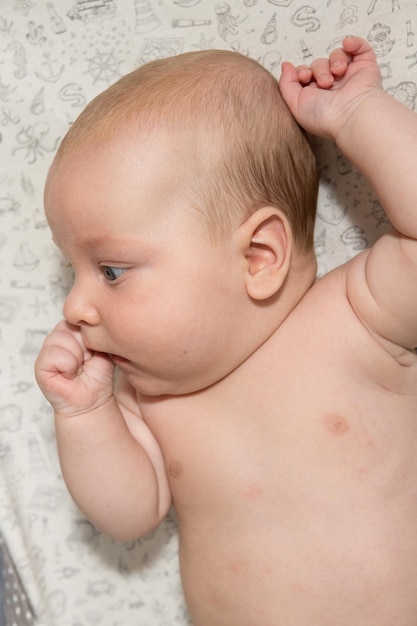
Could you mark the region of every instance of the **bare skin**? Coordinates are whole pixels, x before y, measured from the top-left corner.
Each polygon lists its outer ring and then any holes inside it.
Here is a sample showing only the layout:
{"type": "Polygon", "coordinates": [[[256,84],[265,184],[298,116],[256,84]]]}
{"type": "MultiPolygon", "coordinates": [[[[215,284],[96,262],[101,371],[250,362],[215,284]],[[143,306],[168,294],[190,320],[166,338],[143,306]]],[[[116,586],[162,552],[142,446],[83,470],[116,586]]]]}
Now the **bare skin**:
{"type": "Polygon", "coordinates": [[[112,181],[109,174],[116,161],[112,147],[66,158],[52,167],[45,194],[46,211],[55,239],[74,267],[76,281],[64,307],[65,318],[48,337],[35,365],[38,382],[54,408],[62,473],[77,504],[99,529],[123,540],[138,537],[158,526],[173,502],[179,518],[181,572],[186,599],[194,626],[415,626],[417,619],[417,356],[417,222],[416,218],[417,116],[382,92],[374,55],[364,40],[350,38],[327,59],[318,59],[308,68],[284,64],[280,88],[295,118],[309,131],[331,138],[371,182],[396,230],[354,259],[314,283],[315,259],[296,250],[285,217],[272,207],[264,207],[238,228],[230,241],[215,245],[199,228],[176,187],[183,188],[193,163],[180,172],[161,157],[168,150],[144,151],[142,180],[130,191],[126,181],[133,179],[129,158],[112,181]],[[101,180],[100,190],[87,185],[94,171],[101,180]],[[163,212],[167,199],[175,210],[171,219],[163,212]],[[160,194],[159,175],[168,188],[160,194]]]}

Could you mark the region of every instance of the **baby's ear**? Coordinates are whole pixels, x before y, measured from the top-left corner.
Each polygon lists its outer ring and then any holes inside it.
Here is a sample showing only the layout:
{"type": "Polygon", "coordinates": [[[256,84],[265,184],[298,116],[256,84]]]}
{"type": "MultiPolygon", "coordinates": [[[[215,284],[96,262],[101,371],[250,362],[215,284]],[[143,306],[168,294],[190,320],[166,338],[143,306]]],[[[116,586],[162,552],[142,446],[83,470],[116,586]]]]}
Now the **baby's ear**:
{"type": "Polygon", "coordinates": [[[255,300],[266,300],[277,293],[286,279],[290,266],[292,247],[292,235],[288,220],[283,212],[273,207],[263,207],[251,215],[240,227],[240,233],[246,242],[245,248],[246,268],[246,287],[248,295],[255,300]]]}

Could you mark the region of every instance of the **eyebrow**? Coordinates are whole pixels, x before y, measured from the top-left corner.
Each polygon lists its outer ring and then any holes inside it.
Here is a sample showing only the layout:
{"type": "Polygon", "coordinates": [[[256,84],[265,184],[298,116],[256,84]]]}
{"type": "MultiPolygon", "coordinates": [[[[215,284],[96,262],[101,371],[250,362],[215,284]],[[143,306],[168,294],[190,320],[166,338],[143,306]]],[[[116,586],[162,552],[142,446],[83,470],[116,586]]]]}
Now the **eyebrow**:
{"type": "Polygon", "coordinates": [[[127,241],[132,241],[134,238],[126,237],[117,237],[113,235],[105,233],[99,233],[85,237],[81,237],[80,241],[84,245],[94,245],[110,243],[115,244],[121,244],[127,241]]]}
{"type": "MultiPolygon", "coordinates": [[[[134,238],[127,235],[123,237],[118,237],[108,233],[99,233],[91,235],[85,237],[81,236],[78,243],[80,246],[86,248],[103,246],[107,245],[115,247],[122,247],[129,243],[137,245],[142,245],[137,237],[134,238]]],[[[52,240],[58,249],[62,250],[61,246],[54,236],[52,236],[52,240]]]]}

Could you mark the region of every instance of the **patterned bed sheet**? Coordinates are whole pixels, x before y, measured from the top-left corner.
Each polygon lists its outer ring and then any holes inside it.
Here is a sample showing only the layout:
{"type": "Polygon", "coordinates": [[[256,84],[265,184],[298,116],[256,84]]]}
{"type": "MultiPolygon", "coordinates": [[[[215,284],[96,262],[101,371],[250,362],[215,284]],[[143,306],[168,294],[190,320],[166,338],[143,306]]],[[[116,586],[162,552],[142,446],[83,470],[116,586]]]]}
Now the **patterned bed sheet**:
{"type": "MultiPolygon", "coordinates": [[[[347,34],[355,33],[368,39],[376,50],[386,90],[415,110],[417,94],[417,0],[157,0],[1,0],[0,7],[0,300],[0,554],[0,626],[187,626],[189,622],[181,592],[177,558],[178,543],[176,518],[173,512],[152,535],[124,545],[100,535],[81,515],[66,492],[58,467],[51,411],[34,384],[33,363],[45,335],[60,318],[63,299],[69,288],[72,278],[63,260],[51,243],[42,208],[42,192],[47,170],[62,136],[86,103],[122,75],[149,60],[192,50],[225,47],[252,56],[278,77],[282,59],[308,63],[311,58],[326,54],[347,34]]],[[[318,141],[321,181],[315,239],[320,273],[324,273],[371,245],[389,226],[383,209],[359,174],[333,145],[318,141]]]]}

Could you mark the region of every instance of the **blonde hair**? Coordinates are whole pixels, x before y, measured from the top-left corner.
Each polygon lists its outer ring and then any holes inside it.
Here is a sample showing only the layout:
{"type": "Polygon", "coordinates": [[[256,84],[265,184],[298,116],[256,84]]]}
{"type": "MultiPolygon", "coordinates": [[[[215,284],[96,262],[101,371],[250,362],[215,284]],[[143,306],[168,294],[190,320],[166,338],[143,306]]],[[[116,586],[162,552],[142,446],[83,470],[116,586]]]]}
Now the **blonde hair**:
{"type": "Polygon", "coordinates": [[[58,157],[92,143],[105,142],[123,133],[135,137],[154,128],[181,129],[193,138],[189,149],[195,151],[199,169],[197,179],[190,182],[190,195],[196,208],[204,214],[212,237],[224,237],[236,223],[241,223],[261,206],[275,206],[286,214],[291,226],[295,242],[305,250],[312,249],[317,196],[317,177],[315,157],[306,136],[294,120],[280,94],[277,82],[271,74],[255,61],[238,53],[221,50],[191,52],[146,64],[125,76],[93,100],[79,116],[63,140],[58,152],[58,157]]]}

